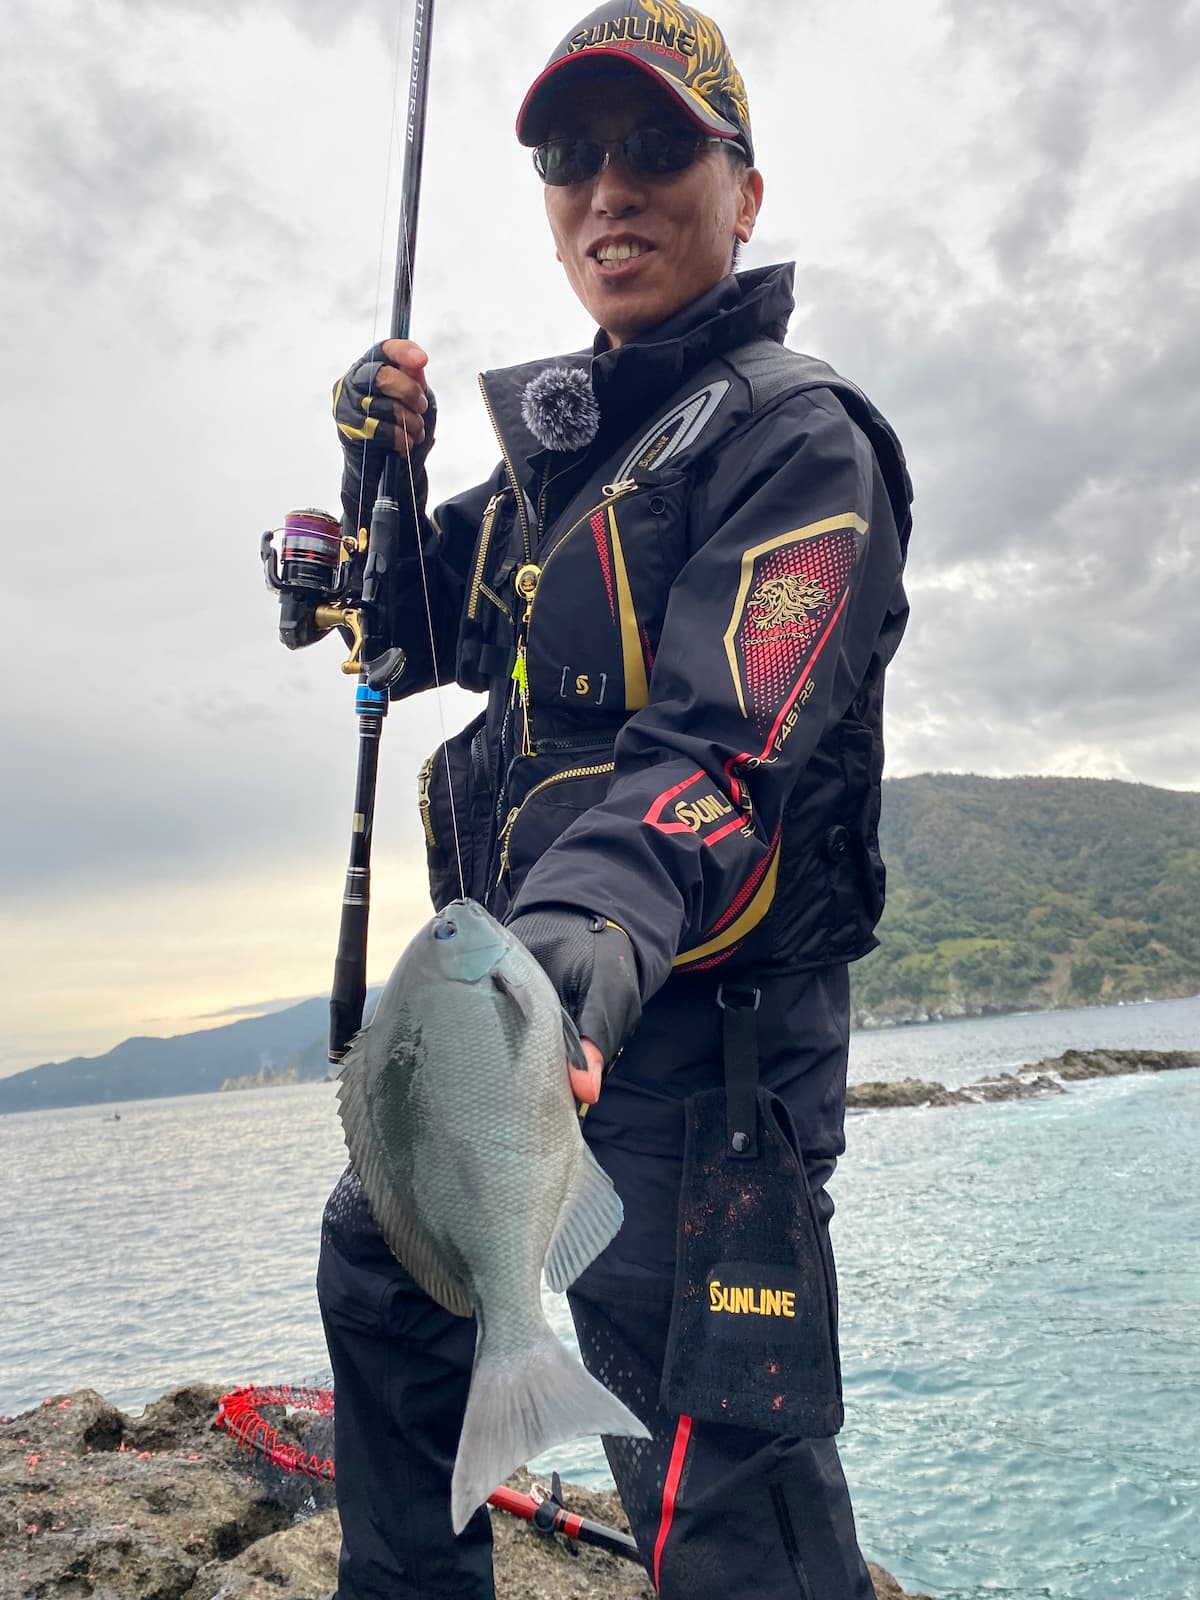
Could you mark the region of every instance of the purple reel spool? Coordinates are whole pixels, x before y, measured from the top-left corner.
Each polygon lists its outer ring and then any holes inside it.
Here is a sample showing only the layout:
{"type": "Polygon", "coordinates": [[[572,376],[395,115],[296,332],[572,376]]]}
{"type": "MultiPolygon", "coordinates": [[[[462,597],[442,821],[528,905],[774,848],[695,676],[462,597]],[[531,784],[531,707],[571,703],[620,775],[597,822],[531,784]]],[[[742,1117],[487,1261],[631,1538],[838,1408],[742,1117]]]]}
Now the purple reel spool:
{"type": "Polygon", "coordinates": [[[305,589],[326,595],[337,590],[337,570],[342,558],[342,540],[340,522],[327,513],[312,508],[287,513],[285,519],[281,542],[281,579],[285,587],[305,589]]]}

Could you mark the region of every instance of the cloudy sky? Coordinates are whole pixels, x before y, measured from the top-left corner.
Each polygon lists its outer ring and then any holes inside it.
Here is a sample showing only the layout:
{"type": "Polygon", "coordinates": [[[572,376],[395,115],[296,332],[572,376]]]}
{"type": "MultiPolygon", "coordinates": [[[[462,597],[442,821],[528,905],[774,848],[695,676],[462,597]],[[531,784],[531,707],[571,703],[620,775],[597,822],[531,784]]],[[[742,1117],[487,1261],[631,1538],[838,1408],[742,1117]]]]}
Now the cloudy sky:
{"type": "MultiPolygon", "coordinates": [[[[327,415],[330,383],[386,326],[399,168],[392,114],[398,63],[407,66],[411,8],[363,0],[5,0],[0,21],[0,435],[6,572],[0,712],[5,804],[0,844],[0,1071],[107,1048],[131,1033],[172,1033],[327,988],[348,836],[356,730],[335,642],[292,657],[277,644],[275,607],[259,578],[257,538],[293,505],[336,505],[340,457],[327,415]]],[[[767,199],[746,265],[796,260],[799,299],[788,342],[830,360],[869,391],[905,440],[919,496],[911,562],[914,621],[890,683],[889,772],[1077,773],[1200,789],[1196,624],[1200,606],[1200,4],[1175,0],[808,0],[730,0],[720,15],[749,88],[767,199]]],[[[494,454],[474,372],[587,342],[592,332],[553,261],[536,180],[510,129],[523,90],[579,13],[569,0],[440,0],[414,319],[441,403],[433,492],[445,495],[485,476],[494,454]]],[[[372,978],[382,977],[427,906],[413,790],[416,766],[471,711],[465,695],[394,708],[385,741],[377,828],[372,978]]]]}

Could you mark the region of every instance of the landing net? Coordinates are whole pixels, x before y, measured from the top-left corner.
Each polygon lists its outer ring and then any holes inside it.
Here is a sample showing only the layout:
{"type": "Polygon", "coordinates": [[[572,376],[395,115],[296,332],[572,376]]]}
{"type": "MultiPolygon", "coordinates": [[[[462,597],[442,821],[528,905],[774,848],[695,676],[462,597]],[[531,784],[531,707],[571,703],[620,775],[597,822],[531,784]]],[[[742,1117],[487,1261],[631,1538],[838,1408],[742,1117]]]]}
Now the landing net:
{"type": "MultiPolygon", "coordinates": [[[[335,1470],[332,1429],[335,1401],[334,1390],[324,1385],[246,1385],[221,1398],[214,1424],[253,1456],[275,1482],[284,1484],[297,1478],[312,1480],[312,1487],[296,1514],[299,1520],[331,1501],[335,1470]],[[283,1407],[278,1422],[263,1414],[283,1407]]],[[[562,1502],[559,1475],[554,1473],[549,1491],[537,1484],[529,1494],[500,1485],[489,1498],[489,1504],[528,1522],[539,1532],[589,1544],[634,1562],[639,1560],[636,1544],[628,1534],[567,1511],[562,1502]]]]}

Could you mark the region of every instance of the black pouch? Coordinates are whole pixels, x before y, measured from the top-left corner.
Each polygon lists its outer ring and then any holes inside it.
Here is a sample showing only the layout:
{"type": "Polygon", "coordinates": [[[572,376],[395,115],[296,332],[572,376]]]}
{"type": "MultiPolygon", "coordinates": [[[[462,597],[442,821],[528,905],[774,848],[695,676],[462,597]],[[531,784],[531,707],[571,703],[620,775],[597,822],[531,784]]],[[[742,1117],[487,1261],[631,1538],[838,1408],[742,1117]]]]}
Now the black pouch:
{"type": "Polygon", "coordinates": [[[425,839],[431,898],[437,910],[463,894],[484,901],[487,891],[485,849],[493,800],[493,782],[487,766],[486,713],[479,713],[468,726],[441,745],[429,757],[418,775],[418,802],[425,839]]]}
{"type": "Polygon", "coordinates": [[[743,1427],[814,1438],[836,1435],[843,1421],[832,1273],[790,1117],[780,1099],[758,1086],[755,989],[732,995],[726,986],[718,1000],[724,1009],[725,1088],[702,1092],[687,1099],[684,1168],[679,1211],[674,1301],[661,1389],[662,1404],[670,1412],[743,1427]]]}

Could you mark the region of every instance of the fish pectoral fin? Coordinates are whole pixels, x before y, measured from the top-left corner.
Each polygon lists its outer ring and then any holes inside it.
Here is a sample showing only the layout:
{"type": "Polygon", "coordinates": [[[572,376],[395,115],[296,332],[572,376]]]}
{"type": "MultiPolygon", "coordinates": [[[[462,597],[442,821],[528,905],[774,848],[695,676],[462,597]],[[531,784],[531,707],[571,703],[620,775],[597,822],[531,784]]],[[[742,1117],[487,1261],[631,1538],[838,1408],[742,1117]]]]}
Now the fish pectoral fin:
{"type": "Polygon", "coordinates": [[[561,1011],[565,1056],[569,1066],[585,1073],[589,1072],[589,1064],[585,1055],[578,1029],[572,1017],[565,1008],[561,1011]]]}
{"type": "Polygon", "coordinates": [[[614,1238],[623,1221],[623,1207],[610,1179],[600,1166],[589,1148],[584,1144],[580,1162],[558,1216],[545,1261],[545,1274],[549,1287],[563,1293],[614,1238]]]}
{"type": "Polygon", "coordinates": [[[491,981],[497,990],[516,1005],[526,1025],[531,1025],[535,1022],[536,1008],[535,999],[528,985],[506,970],[503,961],[490,972],[491,981]]]}

